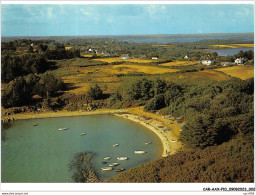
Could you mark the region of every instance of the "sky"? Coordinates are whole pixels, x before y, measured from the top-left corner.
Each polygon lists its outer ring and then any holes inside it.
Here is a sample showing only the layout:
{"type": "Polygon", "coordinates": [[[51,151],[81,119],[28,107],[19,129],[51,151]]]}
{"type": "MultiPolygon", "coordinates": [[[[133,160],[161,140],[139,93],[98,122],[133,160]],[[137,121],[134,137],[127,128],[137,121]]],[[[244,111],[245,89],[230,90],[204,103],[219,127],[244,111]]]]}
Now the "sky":
{"type": "Polygon", "coordinates": [[[61,4],[3,4],[1,7],[1,36],[53,36],[98,35],[120,35],[143,34],[187,34],[210,33],[237,33],[254,32],[254,11],[253,4],[160,4],[81,4],[83,5],[61,4]]]}

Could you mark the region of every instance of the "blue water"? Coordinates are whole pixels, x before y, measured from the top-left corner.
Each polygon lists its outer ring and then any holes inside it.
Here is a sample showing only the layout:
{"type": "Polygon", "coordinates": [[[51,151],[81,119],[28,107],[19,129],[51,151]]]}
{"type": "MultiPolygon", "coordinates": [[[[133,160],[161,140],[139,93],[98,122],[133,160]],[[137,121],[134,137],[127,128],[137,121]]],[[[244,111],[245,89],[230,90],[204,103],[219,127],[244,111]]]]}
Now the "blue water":
{"type": "Polygon", "coordinates": [[[238,51],[245,51],[243,52],[251,50],[254,52],[254,48],[236,48],[234,49],[229,49],[213,50],[207,50],[207,52],[215,52],[219,55],[217,56],[228,56],[226,55],[232,56],[238,53],[240,52],[238,51]]]}
{"type": "Polygon", "coordinates": [[[53,183],[74,182],[72,179],[73,172],[69,170],[69,164],[74,158],[75,154],[82,152],[93,152],[92,165],[99,177],[104,180],[118,174],[114,171],[102,172],[100,168],[108,165],[102,163],[104,156],[111,156],[109,163],[117,162],[116,158],[120,156],[126,156],[130,159],[126,161],[120,161],[117,168],[124,168],[127,170],[140,164],[159,158],[162,152],[162,146],[157,136],[147,129],[136,123],[114,116],[106,115],[100,116],[90,116],[70,117],[15,121],[12,126],[7,129],[3,129],[2,134],[3,139],[2,142],[2,183],[11,183],[28,182],[32,183],[39,182],[53,183]],[[134,154],[134,150],[144,150],[148,153],[141,155],[134,154]],[[67,127],[70,129],[63,131],[57,131],[61,127],[67,127]],[[152,145],[145,145],[145,141],[152,141],[152,145]],[[120,145],[114,148],[111,146],[116,143],[120,145]],[[80,136],[81,132],[86,132],[86,135],[80,136]],[[37,127],[32,125],[38,123],[37,127]]]}

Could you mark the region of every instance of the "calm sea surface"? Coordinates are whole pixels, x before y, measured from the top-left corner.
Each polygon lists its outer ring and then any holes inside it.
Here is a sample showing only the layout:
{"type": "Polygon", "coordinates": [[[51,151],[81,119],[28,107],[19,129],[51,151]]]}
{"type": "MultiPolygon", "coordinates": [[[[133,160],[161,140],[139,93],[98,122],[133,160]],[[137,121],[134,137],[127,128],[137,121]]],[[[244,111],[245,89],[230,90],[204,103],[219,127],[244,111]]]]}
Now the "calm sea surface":
{"type": "Polygon", "coordinates": [[[219,55],[217,56],[228,56],[226,55],[232,56],[238,53],[242,50],[243,52],[251,50],[254,51],[254,48],[236,48],[234,49],[229,49],[213,50],[209,50],[206,52],[215,52],[219,55]]]}
{"type": "Polygon", "coordinates": [[[130,159],[126,161],[120,161],[116,168],[125,168],[126,170],[145,162],[160,158],[162,151],[162,146],[160,141],[157,136],[147,129],[140,125],[135,123],[115,116],[107,115],[102,115],[98,116],[87,116],[73,117],[53,118],[15,121],[11,127],[2,130],[2,183],[15,182],[47,182],[51,182],[56,183],[63,182],[74,182],[72,179],[73,172],[69,170],[69,164],[74,158],[75,154],[82,152],[93,152],[94,154],[91,163],[97,174],[102,179],[106,179],[118,174],[115,171],[103,172],[99,169],[108,165],[102,164],[104,156],[111,156],[109,163],[117,162],[116,158],[120,156],[126,156],[130,159]],[[134,154],[134,150],[145,150],[147,154],[134,154]],[[70,129],[63,131],[57,131],[62,127],[67,127],[70,129]],[[152,141],[152,144],[148,145],[143,144],[147,141],[152,141]],[[118,143],[118,147],[113,148],[112,145],[118,143]],[[81,132],[86,132],[86,135],[80,136],[81,132]],[[38,123],[37,127],[32,125],[38,123]]]}

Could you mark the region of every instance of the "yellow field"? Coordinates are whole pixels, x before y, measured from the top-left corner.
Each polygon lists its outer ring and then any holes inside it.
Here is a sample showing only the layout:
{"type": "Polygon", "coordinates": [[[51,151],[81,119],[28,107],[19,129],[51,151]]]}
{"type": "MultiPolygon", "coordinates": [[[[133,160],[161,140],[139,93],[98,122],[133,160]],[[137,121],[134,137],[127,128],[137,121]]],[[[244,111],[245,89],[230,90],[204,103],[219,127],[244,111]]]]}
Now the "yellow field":
{"type": "Polygon", "coordinates": [[[254,48],[254,44],[228,44],[224,45],[210,45],[217,48],[232,48],[230,49],[237,48],[254,48]]]}
{"type": "Polygon", "coordinates": [[[170,69],[157,67],[151,66],[129,65],[114,65],[109,71],[112,73],[120,73],[124,74],[138,72],[142,72],[148,74],[161,74],[175,72],[180,71],[176,69],[170,69]]]}
{"type": "Polygon", "coordinates": [[[91,60],[97,61],[108,62],[109,63],[122,61],[123,60],[119,57],[116,57],[112,58],[107,58],[93,59],[91,60]]]}
{"type": "Polygon", "coordinates": [[[100,66],[78,67],[71,67],[68,69],[73,71],[71,72],[75,72],[79,73],[62,77],[64,83],[72,85],[72,89],[67,92],[78,94],[84,94],[94,82],[98,83],[102,89],[106,88],[106,93],[111,93],[115,88],[119,86],[121,82],[120,78],[114,74],[125,74],[142,72],[148,74],[159,74],[175,72],[180,71],[176,69],[161,68],[152,66],[136,65],[108,65],[104,66],[100,66]]]}
{"type": "Polygon", "coordinates": [[[240,47],[249,48],[254,48],[254,44],[233,44],[240,47]]]}
{"type": "Polygon", "coordinates": [[[217,70],[223,72],[228,75],[235,77],[237,77],[243,80],[247,80],[246,79],[254,77],[254,67],[250,66],[230,66],[232,67],[228,67],[216,69],[217,70]]]}
{"type": "Polygon", "coordinates": [[[138,58],[132,59],[123,60],[119,57],[115,57],[111,58],[106,58],[94,59],[92,60],[106,62],[110,63],[115,62],[123,62],[123,61],[127,62],[142,63],[147,63],[156,62],[159,60],[145,59],[136,59],[138,58]]]}
{"type": "Polygon", "coordinates": [[[195,79],[202,79],[209,80],[222,81],[230,79],[230,77],[229,76],[217,71],[213,70],[202,70],[204,71],[192,72],[183,73],[179,75],[179,79],[186,79],[190,80],[195,79]]]}
{"type": "Polygon", "coordinates": [[[65,50],[69,50],[73,47],[65,47],[65,50]]]}
{"type": "Polygon", "coordinates": [[[171,62],[160,64],[158,65],[169,66],[184,66],[193,65],[197,65],[198,63],[198,61],[174,61],[176,62],[171,62]]]}
{"type": "Polygon", "coordinates": [[[81,57],[88,57],[89,58],[93,56],[92,54],[83,54],[85,55],[81,55],[81,57]]]}

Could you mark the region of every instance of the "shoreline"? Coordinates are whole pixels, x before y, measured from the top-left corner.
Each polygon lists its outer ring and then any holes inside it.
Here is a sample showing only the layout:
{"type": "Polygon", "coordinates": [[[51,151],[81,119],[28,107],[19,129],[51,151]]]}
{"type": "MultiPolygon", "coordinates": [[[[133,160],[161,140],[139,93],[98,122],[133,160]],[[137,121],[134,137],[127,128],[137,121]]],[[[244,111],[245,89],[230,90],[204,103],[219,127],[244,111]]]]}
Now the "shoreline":
{"type": "Polygon", "coordinates": [[[157,135],[161,141],[163,150],[161,156],[163,157],[167,157],[168,155],[169,152],[170,154],[170,149],[168,145],[168,139],[165,137],[160,133],[158,128],[154,127],[154,126],[149,124],[142,120],[138,119],[136,115],[128,113],[129,114],[113,114],[116,116],[121,117],[125,119],[127,119],[140,124],[142,125],[153,132],[153,133],[157,135]]]}
{"type": "Polygon", "coordinates": [[[146,121],[146,118],[148,113],[141,111],[140,108],[131,109],[100,109],[93,111],[87,112],[89,111],[61,111],[55,112],[49,111],[51,112],[35,113],[23,113],[13,114],[9,116],[2,116],[1,120],[3,124],[3,120],[11,119],[11,121],[18,120],[26,120],[35,119],[50,118],[69,117],[82,116],[101,115],[110,114],[130,120],[144,126],[156,135],[157,135],[160,140],[162,144],[162,157],[166,157],[177,152],[177,150],[181,148],[181,143],[177,141],[177,135],[173,131],[176,127],[169,127],[171,126],[164,123],[166,122],[159,120],[158,115],[152,114],[155,116],[150,115],[151,119],[146,121]],[[170,128],[172,131],[168,132],[163,132],[160,126],[164,126],[170,128]]]}
{"type": "Polygon", "coordinates": [[[101,110],[89,111],[91,112],[85,111],[62,111],[52,112],[54,111],[39,113],[23,113],[13,114],[9,116],[2,116],[1,118],[2,123],[4,121],[2,120],[7,120],[8,118],[14,120],[28,120],[33,119],[52,118],[66,117],[81,116],[100,115],[109,114],[124,113],[128,112],[128,110],[122,109],[99,109],[101,110]]]}

